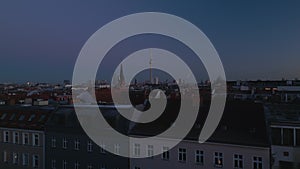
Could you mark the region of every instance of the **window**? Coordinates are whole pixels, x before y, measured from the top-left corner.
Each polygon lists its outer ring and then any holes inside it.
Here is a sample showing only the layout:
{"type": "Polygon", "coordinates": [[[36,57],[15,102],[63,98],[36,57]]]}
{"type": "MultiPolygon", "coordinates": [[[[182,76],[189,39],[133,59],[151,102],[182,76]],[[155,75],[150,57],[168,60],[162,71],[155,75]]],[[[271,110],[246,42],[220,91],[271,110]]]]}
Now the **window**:
{"type": "Polygon", "coordinates": [[[243,155],[235,154],[234,155],[234,168],[239,168],[239,169],[243,168],[243,155]]]}
{"type": "Polygon", "coordinates": [[[46,117],[46,115],[41,115],[41,116],[38,121],[38,122],[42,122],[46,117]]]}
{"type": "Polygon", "coordinates": [[[253,159],[253,169],[262,169],[263,165],[262,161],[262,157],[260,157],[254,156],[253,159]]]}
{"type": "Polygon", "coordinates": [[[92,152],[93,146],[92,141],[90,139],[87,144],[87,150],[88,152],[92,152]]]}
{"type": "Polygon", "coordinates": [[[67,169],[67,161],[65,160],[63,160],[63,169],[67,169]]]}
{"type": "Polygon", "coordinates": [[[79,150],[80,148],[80,140],[79,139],[75,139],[74,144],[74,148],[75,150],[79,150]]]}
{"type": "Polygon", "coordinates": [[[214,163],[215,167],[222,167],[223,165],[223,153],[219,152],[215,152],[214,155],[214,163]]]}
{"type": "Polygon", "coordinates": [[[4,113],[2,114],[0,119],[3,120],[6,118],[7,114],[8,113],[4,113]]]}
{"type": "Polygon", "coordinates": [[[14,120],[14,119],[16,115],[16,113],[14,113],[10,116],[9,120],[11,121],[14,120]]]}
{"type": "Polygon", "coordinates": [[[92,164],[88,164],[87,169],[92,169],[93,168],[92,164]]]}
{"type": "Polygon", "coordinates": [[[178,151],[178,161],[182,162],[186,162],[186,154],[187,152],[185,148],[179,148],[178,151]]]}
{"type": "Polygon", "coordinates": [[[204,162],[204,152],[199,150],[196,150],[195,153],[195,163],[199,164],[203,164],[204,162]]]}
{"type": "Polygon", "coordinates": [[[296,146],[300,146],[300,129],[296,129],[296,146]]]}
{"type": "Polygon", "coordinates": [[[56,169],[56,160],[52,160],[51,163],[51,167],[52,169],[56,169]]]}
{"type": "Polygon", "coordinates": [[[162,159],[165,160],[169,160],[169,147],[163,147],[162,159]]]}
{"type": "Polygon", "coordinates": [[[52,148],[55,148],[56,146],[56,138],[54,137],[52,137],[51,144],[52,148]]]}
{"type": "Polygon", "coordinates": [[[21,121],[23,121],[25,117],[25,115],[21,115],[18,120],[21,121]]]}
{"type": "Polygon", "coordinates": [[[3,151],[3,162],[8,162],[7,153],[6,151],[3,151]]]}
{"type": "Polygon", "coordinates": [[[120,153],[120,145],[119,144],[115,144],[114,146],[114,150],[115,154],[119,155],[120,153]]]}
{"type": "Polygon", "coordinates": [[[14,144],[18,144],[19,142],[19,133],[17,132],[13,132],[13,142],[14,144]]]}
{"type": "Polygon", "coordinates": [[[283,145],[288,146],[294,146],[294,134],[293,129],[284,128],[283,131],[283,145]]]}
{"type": "Polygon", "coordinates": [[[67,138],[63,138],[63,144],[62,145],[63,149],[67,149],[67,138]]]}
{"type": "Polygon", "coordinates": [[[33,134],[33,139],[32,137],[33,141],[33,146],[39,146],[39,134],[33,134]]]}
{"type": "Polygon", "coordinates": [[[100,145],[100,153],[105,154],[105,145],[106,144],[102,143],[100,145]]]}
{"type": "Polygon", "coordinates": [[[139,155],[140,157],[140,144],[134,144],[134,156],[138,157],[139,155]]]}
{"type": "Polygon", "coordinates": [[[3,134],[3,142],[4,142],[8,143],[9,141],[9,132],[8,131],[4,131],[3,134]]]}
{"type": "Polygon", "coordinates": [[[34,121],[32,120],[34,119],[36,115],[34,114],[33,114],[29,117],[28,122],[34,121]]]}
{"type": "Polygon", "coordinates": [[[13,153],[13,164],[18,165],[19,161],[19,158],[18,153],[13,153]]]}
{"type": "Polygon", "coordinates": [[[29,154],[27,153],[23,153],[22,156],[22,165],[24,166],[28,166],[29,162],[29,154]]]}
{"type": "Polygon", "coordinates": [[[37,155],[33,155],[33,159],[32,162],[33,168],[38,168],[39,166],[39,156],[37,155]]]}
{"type": "Polygon", "coordinates": [[[80,164],[77,160],[74,165],[74,169],[79,169],[80,164]]]}
{"type": "Polygon", "coordinates": [[[148,145],[147,148],[147,153],[148,157],[149,157],[153,158],[154,152],[154,146],[152,145],[148,145]]]}
{"type": "Polygon", "coordinates": [[[106,164],[101,164],[100,169],[106,169],[106,167],[107,169],[106,164]]]}
{"type": "Polygon", "coordinates": [[[23,145],[28,145],[29,143],[29,134],[27,133],[23,133],[22,136],[22,141],[23,145]]]}

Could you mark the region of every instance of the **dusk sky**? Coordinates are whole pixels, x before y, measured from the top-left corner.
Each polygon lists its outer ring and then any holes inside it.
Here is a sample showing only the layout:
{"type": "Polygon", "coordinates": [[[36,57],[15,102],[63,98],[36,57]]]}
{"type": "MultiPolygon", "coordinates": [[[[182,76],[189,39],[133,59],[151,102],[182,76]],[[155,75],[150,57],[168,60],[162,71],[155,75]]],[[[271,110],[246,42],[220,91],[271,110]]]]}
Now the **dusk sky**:
{"type": "Polygon", "coordinates": [[[55,1],[22,1],[6,0],[0,2],[0,83],[7,82],[24,82],[28,81],[41,82],[61,82],[65,79],[72,79],[72,72],[77,57],[83,45],[92,34],[107,23],[122,16],[139,12],[161,12],[173,14],[183,18],[194,24],[204,32],[216,48],[223,63],[228,80],[234,80],[279,79],[284,78],[289,79],[300,78],[300,1],[234,1],[181,1],[177,0],[127,1],[122,0],[116,1],[55,1]]]}

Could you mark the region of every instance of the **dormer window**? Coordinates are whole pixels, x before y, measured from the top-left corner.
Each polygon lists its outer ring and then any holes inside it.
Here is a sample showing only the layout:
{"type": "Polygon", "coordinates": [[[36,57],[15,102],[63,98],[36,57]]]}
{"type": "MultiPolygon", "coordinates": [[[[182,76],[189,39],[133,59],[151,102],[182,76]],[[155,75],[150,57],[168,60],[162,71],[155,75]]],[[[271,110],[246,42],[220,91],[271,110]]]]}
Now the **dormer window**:
{"type": "Polygon", "coordinates": [[[33,114],[29,117],[28,122],[34,121],[32,120],[34,119],[36,115],[34,114],[33,114]]]}
{"type": "Polygon", "coordinates": [[[25,115],[21,115],[18,120],[21,121],[23,121],[25,117],[25,115]]]}
{"type": "Polygon", "coordinates": [[[7,114],[8,113],[3,113],[1,116],[1,120],[4,120],[6,118],[7,114]]]}
{"type": "Polygon", "coordinates": [[[41,115],[41,116],[38,121],[39,122],[41,122],[45,119],[46,115],[41,115]]]}
{"type": "Polygon", "coordinates": [[[9,119],[10,121],[14,120],[14,119],[16,115],[16,113],[13,113],[9,119]]]}

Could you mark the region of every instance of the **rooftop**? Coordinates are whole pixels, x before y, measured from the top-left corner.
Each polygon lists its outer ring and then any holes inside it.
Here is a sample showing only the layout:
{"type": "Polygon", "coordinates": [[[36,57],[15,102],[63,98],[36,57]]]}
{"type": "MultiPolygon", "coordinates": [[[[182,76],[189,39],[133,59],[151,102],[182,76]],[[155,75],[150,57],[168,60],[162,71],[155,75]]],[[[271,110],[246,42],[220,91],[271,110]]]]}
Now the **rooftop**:
{"type": "Polygon", "coordinates": [[[1,106],[0,109],[0,127],[9,128],[27,129],[32,130],[43,130],[46,123],[50,116],[52,111],[54,111],[54,107],[45,107],[25,106],[1,106]]]}

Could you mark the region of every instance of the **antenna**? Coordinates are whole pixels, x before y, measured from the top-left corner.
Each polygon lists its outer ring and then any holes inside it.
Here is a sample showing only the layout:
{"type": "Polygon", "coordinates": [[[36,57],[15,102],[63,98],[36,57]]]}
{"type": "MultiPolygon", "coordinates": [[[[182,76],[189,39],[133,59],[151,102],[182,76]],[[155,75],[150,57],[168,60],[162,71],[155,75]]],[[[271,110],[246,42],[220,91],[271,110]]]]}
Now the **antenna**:
{"type": "Polygon", "coordinates": [[[149,62],[150,70],[150,84],[152,84],[152,50],[150,47],[150,58],[149,62]]]}

